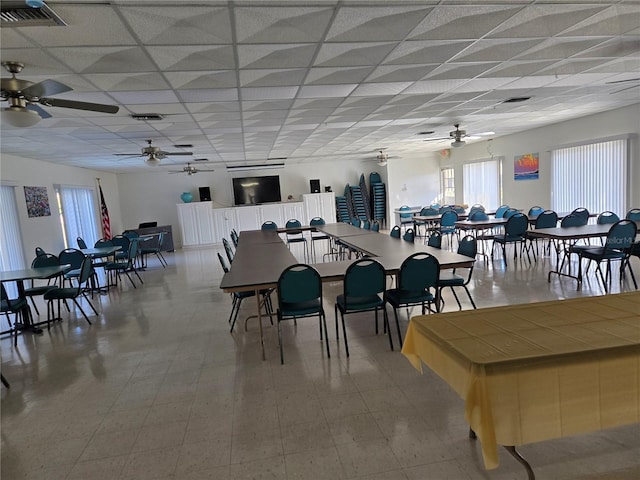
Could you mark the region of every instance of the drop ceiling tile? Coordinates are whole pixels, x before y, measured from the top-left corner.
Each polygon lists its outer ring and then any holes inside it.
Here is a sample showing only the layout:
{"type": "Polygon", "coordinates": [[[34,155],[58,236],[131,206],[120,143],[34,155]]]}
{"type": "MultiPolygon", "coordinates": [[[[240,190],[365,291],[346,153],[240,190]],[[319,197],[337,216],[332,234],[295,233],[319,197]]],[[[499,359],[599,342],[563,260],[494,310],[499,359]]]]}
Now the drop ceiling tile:
{"type": "Polygon", "coordinates": [[[455,89],[466,82],[463,80],[426,80],[422,81],[416,82],[404,91],[405,94],[424,94],[443,93],[455,89]]]}
{"type": "Polygon", "coordinates": [[[606,41],[599,45],[585,52],[577,54],[575,58],[604,58],[608,57],[612,59],[629,55],[637,58],[640,44],[640,35],[635,36],[621,37],[606,41]]]}
{"type": "Polygon", "coordinates": [[[276,6],[262,7],[241,7],[235,8],[235,14],[237,37],[238,42],[255,44],[264,43],[300,43],[320,41],[327,28],[334,11],[329,8],[283,7],[276,6]]]}
{"type": "Polygon", "coordinates": [[[396,65],[385,65],[379,66],[371,73],[367,79],[368,82],[391,82],[416,81],[421,79],[437,68],[439,64],[430,64],[426,65],[409,65],[405,67],[396,65]]]}
{"type": "Polygon", "coordinates": [[[270,110],[286,110],[290,108],[292,104],[292,100],[281,100],[259,101],[254,101],[242,100],[242,110],[244,111],[251,110],[255,111],[270,110]]]}
{"type": "Polygon", "coordinates": [[[557,62],[553,60],[545,60],[541,61],[516,61],[502,62],[495,68],[482,74],[483,77],[521,77],[533,75],[549,66],[556,64],[557,62]]]}
{"type": "Polygon", "coordinates": [[[395,95],[401,93],[414,82],[386,82],[384,83],[368,83],[362,84],[351,93],[351,96],[358,97],[383,96],[395,95]]]}
{"type": "MultiPolygon", "coordinates": [[[[121,74],[88,74],[83,77],[89,81],[96,85],[103,90],[116,91],[162,90],[171,88],[164,78],[164,77],[154,72],[140,73],[131,72],[125,76],[121,74]]],[[[65,83],[62,79],[58,81],[65,83]]]]}
{"type": "Polygon", "coordinates": [[[491,40],[479,40],[455,57],[454,62],[476,62],[507,61],[537,45],[545,39],[527,39],[523,40],[507,39],[493,39],[491,40]]]}
{"type": "Polygon", "coordinates": [[[438,80],[459,79],[474,78],[482,75],[499,64],[498,62],[482,62],[480,63],[448,63],[442,65],[426,76],[425,80],[438,80]]]}
{"type": "Polygon", "coordinates": [[[230,69],[226,71],[196,72],[165,72],[164,76],[166,77],[172,87],[176,89],[199,89],[222,88],[232,88],[237,86],[236,73],[230,69]]]}
{"type": "Polygon", "coordinates": [[[238,98],[238,91],[234,88],[223,88],[219,89],[203,89],[183,90],[179,90],[178,93],[182,101],[188,103],[207,102],[236,101],[238,98]]]}
{"type": "Polygon", "coordinates": [[[269,87],[241,88],[241,96],[243,100],[251,101],[254,100],[268,100],[289,99],[293,99],[296,95],[298,88],[297,86],[286,86],[284,87],[269,87]]]}
{"type": "Polygon", "coordinates": [[[346,85],[333,85],[311,86],[302,86],[299,91],[298,98],[309,98],[332,97],[346,97],[358,86],[355,84],[348,84],[346,85]]]}
{"type": "Polygon", "coordinates": [[[310,65],[317,47],[315,44],[263,44],[259,45],[240,45],[237,47],[239,68],[264,68],[277,69],[306,67],[310,65]]]}
{"type": "Polygon", "coordinates": [[[235,112],[239,112],[240,108],[238,104],[234,102],[205,102],[203,103],[186,103],[185,106],[187,110],[193,113],[214,113],[235,112]]]}
{"type": "Polygon", "coordinates": [[[57,47],[49,49],[51,54],[67,64],[77,73],[102,73],[111,74],[118,73],[127,74],[131,72],[148,72],[155,71],[156,67],[150,60],[142,48],[136,47],[123,46],[121,47],[57,47]]]}
{"type": "Polygon", "coordinates": [[[298,85],[302,83],[307,73],[306,69],[260,69],[256,70],[240,70],[239,74],[240,78],[240,85],[244,87],[261,87],[284,86],[298,85]]]}
{"type": "Polygon", "coordinates": [[[315,67],[310,69],[304,83],[310,85],[323,85],[338,84],[359,83],[365,80],[373,69],[373,67],[346,68],[323,67],[315,67]]]}
{"type": "Polygon", "coordinates": [[[389,105],[394,105],[407,104],[417,106],[431,101],[439,95],[437,92],[433,94],[422,94],[418,95],[414,94],[401,94],[394,97],[388,100],[389,105]]]}
{"type": "Polygon", "coordinates": [[[394,65],[419,64],[428,59],[429,64],[447,62],[473,43],[469,41],[408,41],[400,44],[384,61],[384,65],[394,65]]]}
{"type": "Polygon", "coordinates": [[[328,44],[326,43],[321,46],[313,66],[342,66],[346,67],[361,66],[374,66],[378,64],[396,47],[397,43],[334,43],[328,44]]]}
{"type": "Polygon", "coordinates": [[[620,4],[611,6],[580,22],[578,22],[559,35],[563,36],[602,36],[621,35],[632,31],[638,28],[638,20],[640,17],[640,4],[620,4]]]}
{"type": "Polygon", "coordinates": [[[228,9],[207,6],[189,5],[188,9],[183,6],[168,6],[159,4],[147,6],[120,6],[121,10],[131,28],[143,43],[154,45],[173,45],[177,44],[190,45],[213,44],[228,44],[232,43],[231,28],[231,21],[228,9]]]}
{"type": "Polygon", "coordinates": [[[338,107],[342,103],[343,99],[341,98],[306,98],[302,99],[298,98],[293,102],[292,108],[296,109],[301,108],[333,108],[338,107]]]}
{"type": "Polygon", "coordinates": [[[228,45],[192,45],[188,46],[176,45],[166,45],[164,46],[151,46],[146,49],[150,56],[162,71],[197,71],[228,70],[236,68],[233,48],[228,45]]]}
{"type": "Polygon", "coordinates": [[[359,7],[343,7],[339,9],[327,35],[327,40],[331,42],[341,42],[384,41],[403,40],[429,12],[429,8],[412,7],[378,6],[374,8],[367,6],[359,7]]]}
{"type": "Polygon", "coordinates": [[[516,57],[519,60],[538,60],[557,59],[559,60],[574,56],[597,45],[603,43],[603,39],[599,37],[594,38],[559,38],[549,39],[541,42],[535,47],[516,57]]]}

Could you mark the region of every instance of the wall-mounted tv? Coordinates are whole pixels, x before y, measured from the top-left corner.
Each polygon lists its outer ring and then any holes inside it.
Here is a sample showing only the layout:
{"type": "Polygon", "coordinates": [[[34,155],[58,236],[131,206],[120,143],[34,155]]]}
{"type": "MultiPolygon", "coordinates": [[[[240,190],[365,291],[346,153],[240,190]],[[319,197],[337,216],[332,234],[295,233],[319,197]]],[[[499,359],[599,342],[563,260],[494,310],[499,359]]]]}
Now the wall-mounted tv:
{"type": "Polygon", "coordinates": [[[278,174],[271,176],[249,177],[233,178],[234,205],[251,205],[275,202],[280,202],[281,198],[280,183],[278,174]]]}

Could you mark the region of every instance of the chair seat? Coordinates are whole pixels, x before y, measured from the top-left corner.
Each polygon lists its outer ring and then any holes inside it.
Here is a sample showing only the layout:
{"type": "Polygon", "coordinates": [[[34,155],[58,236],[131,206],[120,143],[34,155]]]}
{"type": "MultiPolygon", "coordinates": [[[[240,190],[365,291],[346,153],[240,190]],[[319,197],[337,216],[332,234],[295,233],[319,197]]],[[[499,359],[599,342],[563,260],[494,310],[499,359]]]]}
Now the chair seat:
{"type": "Polygon", "coordinates": [[[107,263],[103,266],[105,270],[124,270],[128,268],[129,267],[129,263],[128,261],[126,262],[111,262],[107,263]]]}
{"type": "Polygon", "coordinates": [[[377,308],[383,306],[384,302],[378,295],[374,295],[363,297],[350,297],[346,303],[344,295],[338,295],[336,301],[338,307],[344,312],[351,310],[364,310],[377,308]]]}
{"type": "Polygon", "coordinates": [[[64,276],[65,279],[74,278],[75,278],[79,277],[80,273],[80,269],[73,269],[75,270],[70,270],[65,273],[64,276]]]}
{"type": "Polygon", "coordinates": [[[294,239],[287,239],[287,243],[294,243],[305,242],[308,240],[305,238],[296,238],[294,239]]]}
{"type": "Polygon", "coordinates": [[[36,296],[43,295],[48,291],[57,288],[59,288],[53,285],[42,285],[44,286],[39,286],[28,288],[24,290],[24,295],[27,296],[36,296]]]}
{"type": "Polygon", "coordinates": [[[280,311],[283,316],[303,316],[307,315],[316,314],[322,311],[321,301],[318,299],[308,301],[304,302],[290,303],[284,302],[280,305],[280,311]]]}
{"type": "Polygon", "coordinates": [[[157,253],[160,251],[159,248],[141,248],[139,251],[139,253],[144,254],[152,254],[157,253]]]}
{"type": "Polygon", "coordinates": [[[28,305],[25,299],[21,298],[11,299],[11,305],[5,300],[1,300],[1,312],[3,313],[7,312],[8,313],[13,313],[21,310],[27,307],[28,305]]]}
{"type": "Polygon", "coordinates": [[[585,258],[597,260],[603,259],[604,260],[618,259],[625,258],[627,254],[625,252],[614,250],[610,250],[605,253],[605,247],[592,247],[580,251],[580,255],[585,258]]]}
{"type": "Polygon", "coordinates": [[[312,235],[311,238],[313,240],[328,240],[331,238],[327,235],[312,235]]]}
{"type": "Polygon", "coordinates": [[[414,304],[420,304],[426,302],[433,302],[434,298],[432,294],[425,291],[413,291],[397,289],[390,289],[386,291],[387,300],[392,306],[397,307],[401,305],[414,304]]]}
{"type": "Polygon", "coordinates": [[[465,284],[466,278],[451,272],[442,272],[438,280],[438,285],[441,287],[458,286],[462,286],[465,284]]]}
{"type": "Polygon", "coordinates": [[[524,237],[519,235],[514,236],[510,236],[502,234],[498,234],[500,235],[495,235],[493,238],[495,242],[500,243],[507,243],[520,241],[524,241],[524,237]]]}
{"type": "Polygon", "coordinates": [[[57,287],[50,290],[44,294],[44,300],[61,299],[72,299],[77,297],[78,288],[59,288],[57,287]]]}

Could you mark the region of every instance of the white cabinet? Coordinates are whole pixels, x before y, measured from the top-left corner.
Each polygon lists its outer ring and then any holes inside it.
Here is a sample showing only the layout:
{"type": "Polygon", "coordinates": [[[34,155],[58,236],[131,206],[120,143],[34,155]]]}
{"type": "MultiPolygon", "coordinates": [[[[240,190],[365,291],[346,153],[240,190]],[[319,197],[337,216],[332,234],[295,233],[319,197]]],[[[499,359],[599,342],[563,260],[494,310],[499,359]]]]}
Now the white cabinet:
{"type": "Polygon", "coordinates": [[[200,202],[191,204],[178,204],[178,214],[181,230],[183,246],[205,245],[214,243],[214,234],[212,218],[212,202],[200,202]]]}
{"type": "Polygon", "coordinates": [[[335,193],[333,192],[326,193],[304,194],[302,197],[305,211],[304,214],[304,220],[300,220],[305,224],[309,224],[312,218],[316,217],[320,217],[324,219],[326,223],[336,223],[335,193]]]}
{"type": "Polygon", "coordinates": [[[262,224],[261,206],[245,206],[243,207],[236,207],[235,210],[237,221],[237,226],[236,230],[240,232],[244,230],[259,230],[262,224]]]}
{"type": "Polygon", "coordinates": [[[211,213],[213,226],[214,243],[221,244],[223,238],[230,239],[230,233],[232,229],[238,230],[238,224],[237,220],[236,209],[230,208],[214,208],[211,213]]]}

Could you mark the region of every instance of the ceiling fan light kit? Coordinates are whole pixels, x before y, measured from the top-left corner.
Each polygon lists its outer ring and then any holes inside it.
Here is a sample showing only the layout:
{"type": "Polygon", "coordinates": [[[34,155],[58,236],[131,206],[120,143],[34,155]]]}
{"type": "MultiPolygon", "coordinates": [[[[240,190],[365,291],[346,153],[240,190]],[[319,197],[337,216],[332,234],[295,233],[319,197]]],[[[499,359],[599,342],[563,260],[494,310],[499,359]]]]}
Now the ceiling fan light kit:
{"type": "Polygon", "coordinates": [[[21,128],[30,127],[38,123],[41,119],[37,112],[21,107],[10,107],[2,108],[1,116],[2,122],[15,127],[21,128]]]}
{"type": "Polygon", "coordinates": [[[160,159],[158,159],[155,155],[151,154],[150,156],[145,159],[145,163],[150,166],[154,167],[159,165],[160,163],[160,159]]]}

